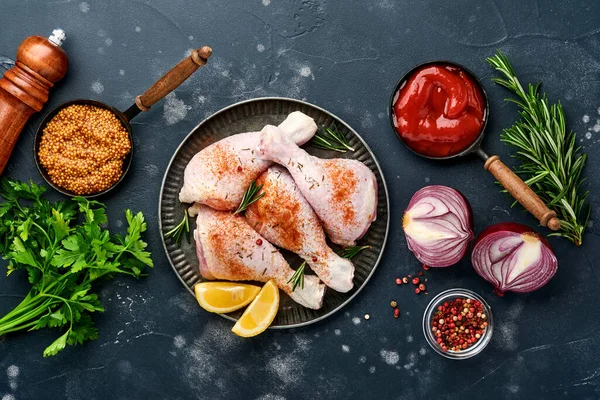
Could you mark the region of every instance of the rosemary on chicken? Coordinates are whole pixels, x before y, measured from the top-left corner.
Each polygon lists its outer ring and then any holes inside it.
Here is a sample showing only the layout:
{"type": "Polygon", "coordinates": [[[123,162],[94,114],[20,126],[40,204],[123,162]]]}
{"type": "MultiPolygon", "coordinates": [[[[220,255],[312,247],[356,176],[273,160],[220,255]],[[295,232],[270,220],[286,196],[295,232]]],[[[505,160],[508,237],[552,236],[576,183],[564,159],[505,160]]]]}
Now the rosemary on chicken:
{"type": "Polygon", "coordinates": [[[294,292],[299,285],[303,290],[304,286],[305,268],[307,264],[305,260],[298,268],[287,282],[288,283],[292,283],[292,292],[293,290],[294,292]]]}
{"type": "Polygon", "coordinates": [[[185,236],[189,244],[190,242],[189,214],[186,208],[184,211],[184,215],[180,223],[172,229],[165,234],[165,238],[172,238],[179,247],[182,241],[182,237],[185,236]]]}
{"type": "Polygon", "coordinates": [[[328,127],[320,129],[313,137],[309,143],[314,147],[327,150],[332,150],[344,153],[348,150],[353,152],[356,150],[350,146],[349,142],[345,135],[334,126],[333,128],[328,127]]]}
{"type": "Polygon", "coordinates": [[[247,189],[244,194],[241,202],[238,208],[234,213],[234,215],[245,211],[249,206],[263,197],[265,193],[260,191],[264,185],[257,185],[255,180],[253,180],[250,185],[247,189]]]}
{"type": "Polygon", "coordinates": [[[351,259],[363,250],[371,248],[371,246],[366,245],[364,246],[349,246],[344,248],[338,252],[338,255],[342,257],[347,259],[351,259]]]}
{"type": "Polygon", "coordinates": [[[570,240],[577,246],[581,245],[583,235],[590,213],[590,205],[586,204],[587,192],[579,189],[585,179],[582,174],[587,157],[576,144],[576,134],[571,131],[567,133],[565,115],[560,102],[550,105],[545,93],[540,94],[539,89],[540,84],[535,85],[529,84],[527,92],[523,89],[507,57],[498,50],[496,55],[487,59],[488,63],[504,76],[491,79],[496,83],[505,87],[517,95],[517,99],[506,99],[518,105],[521,119],[512,126],[504,130],[500,140],[518,149],[515,157],[523,162],[515,171],[550,208],[556,210],[562,229],[549,235],[565,237],[570,240]]]}
{"type": "MultiPolygon", "coordinates": [[[[304,287],[304,282],[305,270],[307,263],[305,260],[298,268],[292,276],[287,283],[292,283],[292,291],[294,291],[298,285],[303,289],[304,287]]],[[[355,256],[362,251],[371,247],[372,246],[348,246],[339,251],[338,254],[341,258],[351,259],[355,256]]]]}

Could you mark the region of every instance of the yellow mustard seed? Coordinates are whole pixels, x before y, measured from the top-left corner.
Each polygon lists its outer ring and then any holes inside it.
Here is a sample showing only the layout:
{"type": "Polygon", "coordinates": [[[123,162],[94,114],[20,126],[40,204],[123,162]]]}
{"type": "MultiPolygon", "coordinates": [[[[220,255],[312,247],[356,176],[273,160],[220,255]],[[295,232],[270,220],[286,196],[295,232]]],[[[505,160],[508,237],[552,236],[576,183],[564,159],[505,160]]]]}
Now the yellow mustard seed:
{"type": "Polygon", "coordinates": [[[38,156],[41,164],[46,170],[52,182],[58,186],[79,195],[94,194],[108,189],[118,181],[123,173],[123,161],[132,148],[127,131],[118,118],[109,110],[89,105],[71,105],[58,112],[44,128],[42,135],[38,156]]]}

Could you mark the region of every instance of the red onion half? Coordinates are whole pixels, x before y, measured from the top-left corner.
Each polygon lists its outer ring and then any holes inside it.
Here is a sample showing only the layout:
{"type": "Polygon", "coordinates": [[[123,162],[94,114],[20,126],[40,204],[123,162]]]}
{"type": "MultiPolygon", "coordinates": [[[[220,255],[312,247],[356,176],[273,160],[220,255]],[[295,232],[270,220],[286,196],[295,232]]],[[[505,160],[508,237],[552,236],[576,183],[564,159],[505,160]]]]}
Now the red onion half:
{"type": "Polygon", "coordinates": [[[474,268],[479,275],[494,285],[498,294],[502,296],[505,291],[522,292],[531,292],[545,285],[557,271],[557,260],[546,239],[538,234],[530,228],[524,225],[513,223],[500,223],[489,227],[482,232],[475,242],[472,254],[472,263],[474,268]]]}
{"type": "Polygon", "coordinates": [[[403,227],[409,248],[420,262],[431,267],[445,267],[455,264],[464,256],[473,237],[471,209],[465,197],[458,191],[449,187],[437,185],[433,185],[422,188],[414,194],[403,217],[403,227]]]}

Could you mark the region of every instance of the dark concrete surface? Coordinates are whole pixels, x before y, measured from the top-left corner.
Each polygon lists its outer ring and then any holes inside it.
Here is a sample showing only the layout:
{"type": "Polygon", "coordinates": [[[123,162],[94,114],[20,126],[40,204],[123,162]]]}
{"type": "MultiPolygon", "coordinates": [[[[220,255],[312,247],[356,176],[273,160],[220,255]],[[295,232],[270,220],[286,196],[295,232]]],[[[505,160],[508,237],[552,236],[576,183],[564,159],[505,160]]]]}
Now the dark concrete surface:
{"type": "MultiPolygon", "coordinates": [[[[122,230],[124,208],[143,211],[149,223],[148,239],[156,266],[149,277],[138,282],[123,278],[104,285],[99,293],[107,311],[96,317],[101,339],[62,351],[57,357],[44,359],[41,352],[58,334],[54,330],[0,337],[0,399],[262,399],[388,399],[445,398],[600,399],[598,260],[600,253],[598,211],[595,207],[582,247],[576,248],[565,239],[550,239],[559,260],[559,271],[549,284],[533,294],[496,297],[490,285],[476,275],[467,258],[452,268],[427,272],[429,295],[416,296],[410,289],[395,286],[394,278],[418,271],[418,264],[406,246],[399,220],[413,192],[428,184],[445,184],[461,190],[472,204],[477,232],[492,223],[508,220],[535,225],[533,218],[512,206],[476,158],[442,164],[418,158],[402,147],[389,125],[387,111],[390,92],[401,75],[415,64],[432,59],[449,59],[470,67],[483,81],[492,104],[485,149],[509,161],[510,149],[499,141],[499,133],[516,119],[516,107],[502,101],[509,93],[489,81],[494,74],[485,61],[498,47],[509,56],[522,82],[542,82],[552,100],[561,99],[569,121],[589,158],[587,170],[591,204],[598,205],[600,128],[600,4],[596,1],[392,1],[258,0],[233,2],[176,0],[128,1],[35,1],[3,0],[0,15],[0,56],[13,57],[22,39],[33,34],[47,35],[58,26],[69,34],[65,47],[71,63],[68,75],[54,90],[44,111],[33,117],[23,132],[6,172],[9,177],[42,182],[32,159],[33,134],[45,110],[73,98],[95,98],[125,110],[142,91],[193,48],[210,45],[215,53],[208,64],[171,96],[134,121],[136,152],[132,169],[122,186],[107,199],[111,229],[122,230]],[[206,116],[238,100],[271,95],[304,99],[337,114],[360,132],[378,157],[390,191],[392,218],[388,245],[378,270],[363,292],[342,312],[321,323],[293,331],[271,331],[251,340],[238,339],[230,331],[231,323],[201,310],[172,272],[159,241],[157,206],[162,176],[172,154],[185,135],[206,116]],[[432,296],[450,287],[467,287],[483,295],[494,308],[495,334],[488,348],[475,358],[460,362],[443,359],[429,348],[420,329],[423,310],[432,296]],[[395,321],[389,303],[395,298],[403,314],[395,321]]],[[[29,289],[24,276],[4,277],[0,275],[0,313],[6,313],[29,289]]]]}

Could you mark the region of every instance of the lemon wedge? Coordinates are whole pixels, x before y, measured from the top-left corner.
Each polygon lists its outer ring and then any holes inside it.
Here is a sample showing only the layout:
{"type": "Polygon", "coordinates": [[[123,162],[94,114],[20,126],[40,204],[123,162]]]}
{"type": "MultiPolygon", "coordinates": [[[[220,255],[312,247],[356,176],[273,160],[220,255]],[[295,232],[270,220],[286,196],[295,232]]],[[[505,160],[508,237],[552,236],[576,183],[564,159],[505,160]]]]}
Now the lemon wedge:
{"type": "Polygon", "coordinates": [[[216,313],[228,313],[239,309],[249,304],[257,295],[261,291],[260,287],[252,285],[233,282],[203,282],[198,284],[194,287],[197,300],[201,307],[208,311],[216,313]]]}
{"type": "Polygon", "coordinates": [[[279,306],[279,289],[272,278],[263,287],[260,292],[248,307],[232,329],[235,334],[242,337],[250,337],[258,335],[267,329],[273,321],[277,313],[279,306]]]}

